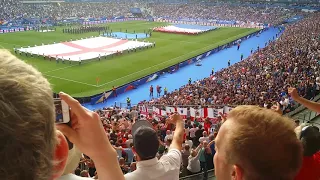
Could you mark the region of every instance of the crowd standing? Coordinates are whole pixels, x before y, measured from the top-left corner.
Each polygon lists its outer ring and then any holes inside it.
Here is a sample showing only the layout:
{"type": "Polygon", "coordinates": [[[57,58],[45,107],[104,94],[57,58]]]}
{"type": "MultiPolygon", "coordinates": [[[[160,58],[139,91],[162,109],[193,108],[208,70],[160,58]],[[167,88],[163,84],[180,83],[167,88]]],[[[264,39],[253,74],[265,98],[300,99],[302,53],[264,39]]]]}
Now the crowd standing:
{"type": "Polygon", "coordinates": [[[317,23],[320,19],[319,14],[316,14],[297,23],[293,24],[287,26],[281,37],[273,37],[278,39],[271,43],[266,47],[262,49],[258,47],[254,50],[250,57],[231,66],[215,73],[209,77],[184,86],[159,98],[155,98],[150,101],[144,101],[140,104],[155,105],[166,105],[179,106],[194,105],[207,106],[249,104],[259,105],[263,107],[270,107],[278,102],[280,103],[283,109],[288,111],[292,110],[293,102],[287,92],[287,87],[296,87],[300,95],[308,99],[312,98],[319,93],[320,87],[319,65],[320,61],[320,47],[319,38],[320,28],[317,23]]]}
{"type": "MultiPolygon", "coordinates": [[[[203,129],[201,124],[191,124],[189,120],[185,120],[177,113],[172,114],[159,122],[150,117],[141,117],[135,109],[128,113],[120,113],[115,109],[107,109],[93,112],[86,109],[77,101],[65,93],[59,93],[60,98],[70,106],[70,124],[55,124],[55,112],[51,88],[49,82],[36,70],[31,66],[13,56],[9,52],[1,50],[0,55],[0,132],[0,139],[3,144],[0,151],[3,158],[0,163],[1,177],[8,180],[25,179],[48,179],[79,180],[91,177],[103,180],[107,179],[128,180],[146,179],[155,180],[178,180],[181,171],[187,174],[192,174],[203,170],[203,180],[208,178],[207,169],[214,165],[216,177],[221,180],[234,179],[294,179],[299,172],[302,164],[306,158],[302,156],[308,156],[307,162],[316,150],[312,149],[308,154],[303,143],[308,144],[308,134],[301,130],[300,141],[294,130],[295,126],[294,122],[276,111],[256,106],[239,106],[231,111],[227,117],[223,117],[221,127],[208,137],[207,132],[203,129]],[[194,131],[193,141],[186,131],[191,125],[194,131]],[[276,138],[277,143],[273,143],[276,138]]],[[[289,89],[290,94],[299,101],[307,101],[300,98],[294,89],[289,89]]]]}
{"type": "Polygon", "coordinates": [[[150,8],[153,10],[155,17],[165,17],[175,19],[186,19],[213,20],[241,21],[244,22],[256,22],[261,23],[276,24],[280,23],[286,19],[293,16],[302,13],[298,11],[291,9],[287,9],[284,7],[274,7],[270,8],[249,6],[233,6],[228,3],[223,3],[212,5],[203,4],[199,3],[192,4],[150,4],[150,8]]]}
{"type": "Polygon", "coordinates": [[[42,18],[47,18],[55,20],[58,20],[66,18],[93,18],[110,17],[125,16],[130,13],[130,8],[135,7],[135,3],[105,2],[99,2],[95,3],[81,2],[67,3],[69,2],[53,3],[34,3],[24,4],[17,0],[4,0],[0,2],[0,7],[2,10],[0,13],[0,19],[12,20],[12,19],[23,16],[25,18],[31,18],[35,17],[42,18]]]}
{"type": "MultiPolygon", "coordinates": [[[[277,103],[277,112],[281,113],[291,107],[293,101],[301,102],[302,97],[310,99],[319,93],[319,50],[320,30],[316,23],[319,19],[318,13],[298,23],[287,26],[283,35],[263,49],[256,50],[249,58],[213,74],[215,78],[210,77],[185,86],[160,98],[156,98],[149,102],[143,102],[152,105],[156,104],[181,106],[186,105],[254,104],[267,108],[273,108],[277,103]]],[[[126,174],[136,170],[139,159],[134,153],[134,137],[131,130],[136,120],[146,120],[150,122],[158,137],[159,145],[155,157],[160,158],[169,152],[175,132],[173,126],[167,122],[165,117],[155,119],[152,115],[144,116],[140,114],[138,110],[134,108],[127,112],[118,108],[106,108],[97,112],[102,119],[106,133],[117,152],[122,171],[126,174]]],[[[203,179],[207,178],[207,170],[214,168],[213,157],[217,152],[216,145],[219,141],[219,130],[223,129],[223,123],[226,118],[224,114],[220,114],[216,125],[208,119],[198,119],[191,121],[188,117],[185,121],[184,136],[181,152],[180,176],[189,175],[203,171],[203,179]]],[[[307,127],[303,129],[300,125],[300,135],[296,135],[303,141],[308,141],[309,148],[305,142],[304,147],[303,167],[296,179],[302,179],[306,177],[313,179],[319,178],[316,169],[319,158],[318,147],[313,136],[319,137],[318,131],[307,127]],[[306,130],[311,132],[309,137],[302,138],[301,132],[306,130]],[[304,167],[314,163],[311,168],[304,167]]],[[[301,160],[296,159],[292,165],[279,164],[278,168],[285,167],[292,175],[298,172],[301,160]]],[[[269,174],[271,171],[261,172],[268,180],[282,173],[269,174]]],[[[235,119],[239,118],[240,114],[234,115],[229,114],[227,118],[235,119]]],[[[273,160],[281,159],[284,153],[279,153],[273,160]]],[[[311,108],[319,113],[319,105],[311,108]]],[[[234,142],[240,141],[243,137],[237,137],[234,142]]],[[[291,135],[284,135],[280,137],[285,139],[291,135]]],[[[268,169],[271,165],[266,164],[264,168],[268,169]]],[[[258,152],[262,151],[268,147],[262,147],[258,152]]],[[[290,152],[299,154],[299,151],[291,151],[290,152]]],[[[271,137],[274,132],[267,133],[271,137]]],[[[285,127],[291,127],[288,123],[285,127]]],[[[255,159],[261,163],[261,159],[255,159]]],[[[252,174],[253,178],[258,175],[252,174]]],[[[276,131],[275,127],[270,129],[276,131]]],[[[256,139],[255,143],[261,141],[256,139]]],[[[128,180],[131,175],[127,175],[128,180]]],[[[273,119],[269,116],[268,120],[273,119]]],[[[276,153],[269,151],[270,154],[276,153]]],[[[147,177],[151,177],[150,173],[147,177]]]]}

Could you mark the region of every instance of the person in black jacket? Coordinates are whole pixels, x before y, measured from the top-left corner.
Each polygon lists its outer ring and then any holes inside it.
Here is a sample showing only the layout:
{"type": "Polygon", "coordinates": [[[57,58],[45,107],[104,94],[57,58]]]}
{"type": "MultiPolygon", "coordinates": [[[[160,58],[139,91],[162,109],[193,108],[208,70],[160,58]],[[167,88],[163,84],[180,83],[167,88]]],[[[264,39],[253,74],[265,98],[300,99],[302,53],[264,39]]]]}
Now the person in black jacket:
{"type": "Polygon", "coordinates": [[[195,133],[195,138],[194,142],[193,142],[195,147],[196,147],[200,144],[199,139],[202,135],[204,130],[202,127],[201,123],[198,127],[199,128],[195,133]]]}

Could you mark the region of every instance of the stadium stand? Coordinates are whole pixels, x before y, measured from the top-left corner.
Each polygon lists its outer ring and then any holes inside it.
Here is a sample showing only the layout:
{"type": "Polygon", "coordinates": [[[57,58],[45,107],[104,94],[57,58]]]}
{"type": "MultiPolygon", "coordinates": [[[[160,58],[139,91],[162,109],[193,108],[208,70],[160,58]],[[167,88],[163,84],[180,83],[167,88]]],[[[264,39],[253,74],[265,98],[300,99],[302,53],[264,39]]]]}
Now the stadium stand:
{"type": "Polygon", "coordinates": [[[277,24],[289,17],[300,14],[304,14],[299,10],[278,6],[266,8],[265,6],[254,6],[250,5],[242,6],[233,6],[229,3],[211,4],[196,3],[186,4],[141,3],[125,2],[103,2],[105,3],[98,2],[94,3],[82,2],[67,3],[69,2],[57,3],[32,3],[32,1],[27,1],[30,3],[21,3],[24,1],[6,0],[0,4],[1,9],[3,9],[0,13],[0,19],[8,21],[11,21],[24,18],[33,18],[35,17],[47,20],[59,20],[72,17],[83,18],[106,18],[133,15],[131,10],[134,6],[136,9],[144,9],[145,17],[151,15],[156,18],[185,19],[210,20],[222,20],[235,21],[254,22],[270,24],[277,24]]]}
{"type": "MultiPolygon", "coordinates": [[[[300,95],[308,99],[312,98],[319,93],[318,62],[319,58],[319,54],[318,50],[319,46],[317,34],[319,34],[320,30],[316,23],[319,19],[319,15],[316,14],[297,23],[286,26],[285,32],[278,40],[273,43],[269,44],[266,48],[258,50],[247,59],[226,69],[216,73],[212,76],[203,80],[196,82],[181,88],[160,98],[156,98],[148,102],[147,101],[141,102],[141,105],[163,107],[171,105],[175,107],[184,107],[192,105],[207,106],[223,106],[223,104],[254,104],[269,108],[276,102],[280,103],[280,111],[287,112],[295,108],[295,103],[291,96],[287,93],[287,88],[292,86],[297,88],[300,95]],[[238,90],[233,90],[235,86],[238,90]]],[[[115,146],[119,147],[119,137],[124,150],[126,148],[125,143],[130,136],[129,130],[133,123],[132,119],[137,118],[149,119],[159,132],[160,139],[164,141],[162,145],[168,145],[166,139],[170,141],[170,134],[173,132],[169,130],[165,122],[165,117],[161,117],[160,120],[155,120],[152,115],[145,117],[140,114],[139,109],[132,109],[128,112],[120,109],[107,108],[98,111],[102,119],[105,128],[115,146]],[[114,131],[123,133],[114,135],[114,131]]],[[[197,140],[202,136],[202,132],[194,133],[200,128],[196,127],[201,124],[200,129],[216,135],[219,128],[221,119],[220,117],[216,120],[205,120],[200,117],[195,121],[191,121],[187,115],[187,119],[185,134],[185,143],[195,148],[194,144],[198,144],[197,140]]],[[[159,157],[163,154],[163,150],[159,150],[159,157]]],[[[208,159],[212,159],[212,156],[208,155],[208,159]]],[[[221,113],[221,117],[226,116],[221,113]]],[[[315,170],[310,172],[315,174],[315,170]]],[[[181,175],[184,175],[182,170],[181,175]]]]}
{"type": "Polygon", "coordinates": [[[285,9],[285,7],[275,7],[269,8],[258,6],[259,7],[249,6],[234,6],[227,3],[222,3],[220,4],[215,4],[211,5],[203,4],[151,4],[150,7],[153,11],[154,16],[161,18],[162,17],[174,19],[211,19],[222,20],[235,21],[252,22],[256,22],[270,24],[278,24],[287,18],[300,13],[298,10],[290,9],[285,9]]]}
{"type": "Polygon", "coordinates": [[[215,73],[212,76],[183,87],[160,98],[147,102],[141,102],[141,104],[156,105],[172,105],[177,106],[202,105],[243,104],[252,104],[269,107],[275,102],[279,102],[284,110],[289,110],[293,108],[293,103],[286,91],[287,86],[295,86],[303,97],[310,99],[319,93],[320,78],[318,73],[319,67],[319,51],[318,53],[319,46],[317,34],[319,34],[320,30],[316,23],[319,18],[317,15],[307,18],[297,23],[287,26],[282,36],[276,41],[269,44],[266,48],[258,50],[248,58],[230,67],[215,73]]]}

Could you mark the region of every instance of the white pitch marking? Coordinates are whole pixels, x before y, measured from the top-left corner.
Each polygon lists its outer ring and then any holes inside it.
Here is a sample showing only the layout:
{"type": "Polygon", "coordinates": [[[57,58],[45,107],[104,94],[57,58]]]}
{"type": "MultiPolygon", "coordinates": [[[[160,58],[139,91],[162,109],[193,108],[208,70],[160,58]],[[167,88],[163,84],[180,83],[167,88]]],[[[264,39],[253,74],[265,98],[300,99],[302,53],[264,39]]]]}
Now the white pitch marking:
{"type": "Polygon", "coordinates": [[[44,74],[44,76],[48,76],[49,77],[63,80],[73,82],[80,84],[82,84],[94,87],[100,87],[96,85],[95,85],[82,82],[74,80],[64,78],[55,76],[49,75],[44,74]]]}

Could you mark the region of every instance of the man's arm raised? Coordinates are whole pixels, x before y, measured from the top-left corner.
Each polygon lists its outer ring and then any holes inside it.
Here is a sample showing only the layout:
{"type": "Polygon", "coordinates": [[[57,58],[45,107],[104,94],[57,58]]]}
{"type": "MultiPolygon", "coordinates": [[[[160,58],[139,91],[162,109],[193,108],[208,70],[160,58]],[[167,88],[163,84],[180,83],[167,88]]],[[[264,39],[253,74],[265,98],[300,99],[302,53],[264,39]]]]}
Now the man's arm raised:
{"type": "Polygon", "coordinates": [[[64,124],[57,125],[57,128],[73,143],[78,147],[80,151],[87,155],[94,161],[97,171],[99,175],[99,179],[104,180],[114,179],[117,180],[125,180],[121,170],[118,162],[116,150],[112,147],[104,131],[102,123],[98,114],[91,111],[81,106],[81,104],[70,96],[64,93],[60,93],[60,98],[66,102],[70,106],[71,122],[71,127],[64,124]]]}
{"type": "Polygon", "coordinates": [[[179,114],[175,114],[170,117],[169,122],[175,125],[175,130],[172,142],[169,148],[170,149],[179,149],[177,150],[181,151],[183,142],[184,131],[184,122],[182,118],[179,114]]]}
{"type": "Polygon", "coordinates": [[[288,87],[288,92],[293,99],[297,102],[301,104],[307,108],[313,111],[320,113],[320,104],[312,101],[310,101],[304,98],[299,96],[297,90],[294,88],[290,87],[289,89],[288,87]]]}

